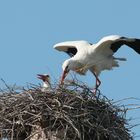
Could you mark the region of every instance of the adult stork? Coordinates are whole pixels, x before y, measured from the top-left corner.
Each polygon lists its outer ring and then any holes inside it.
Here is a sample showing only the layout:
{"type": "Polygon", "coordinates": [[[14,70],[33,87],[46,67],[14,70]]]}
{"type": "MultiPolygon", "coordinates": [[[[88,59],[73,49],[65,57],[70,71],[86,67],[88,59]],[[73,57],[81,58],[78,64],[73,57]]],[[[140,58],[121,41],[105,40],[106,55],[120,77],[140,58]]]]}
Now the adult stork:
{"type": "Polygon", "coordinates": [[[113,56],[114,54],[121,46],[126,45],[134,50],[139,54],[140,54],[140,39],[133,38],[129,38],[116,35],[111,35],[109,36],[103,37],[100,41],[95,44],[88,43],[88,42],[83,40],[79,41],[68,41],[56,44],[54,47],[56,50],[66,52],[71,58],[64,61],[63,66],[62,64],[63,73],[61,79],[61,84],[63,84],[63,82],[66,76],[70,70],[74,71],[82,75],[86,75],[85,74],[88,70],[92,72],[96,79],[96,83],[94,91],[95,94],[97,90],[101,83],[101,82],[98,77],[102,70],[110,70],[114,67],[119,67],[117,59],[118,60],[127,60],[124,58],[116,58],[113,56]]]}

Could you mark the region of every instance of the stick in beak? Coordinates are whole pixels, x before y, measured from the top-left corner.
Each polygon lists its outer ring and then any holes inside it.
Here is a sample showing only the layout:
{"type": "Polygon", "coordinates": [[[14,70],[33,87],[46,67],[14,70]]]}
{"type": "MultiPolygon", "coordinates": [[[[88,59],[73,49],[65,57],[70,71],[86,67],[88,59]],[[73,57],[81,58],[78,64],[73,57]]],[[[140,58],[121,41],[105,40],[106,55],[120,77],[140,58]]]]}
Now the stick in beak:
{"type": "Polygon", "coordinates": [[[67,75],[69,71],[68,72],[67,67],[63,72],[60,83],[62,86],[64,84],[64,80],[67,75]]]}

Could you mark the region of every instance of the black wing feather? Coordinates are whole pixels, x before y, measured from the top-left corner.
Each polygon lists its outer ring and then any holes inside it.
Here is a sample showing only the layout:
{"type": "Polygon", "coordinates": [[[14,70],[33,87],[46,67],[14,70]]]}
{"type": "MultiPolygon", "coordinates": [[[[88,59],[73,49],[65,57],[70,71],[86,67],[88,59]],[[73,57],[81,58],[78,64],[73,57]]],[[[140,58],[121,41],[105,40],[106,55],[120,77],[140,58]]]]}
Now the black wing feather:
{"type": "Polygon", "coordinates": [[[123,45],[126,45],[133,49],[139,54],[140,54],[140,39],[131,38],[121,37],[120,39],[116,41],[111,44],[111,48],[114,53],[123,45]]]}
{"type": "Polygon", "coordinates": [[[72,57],[77,53],[77,49],[75,48],[67,48],[69,49],[65,52],[71,57],[72,57]]]}

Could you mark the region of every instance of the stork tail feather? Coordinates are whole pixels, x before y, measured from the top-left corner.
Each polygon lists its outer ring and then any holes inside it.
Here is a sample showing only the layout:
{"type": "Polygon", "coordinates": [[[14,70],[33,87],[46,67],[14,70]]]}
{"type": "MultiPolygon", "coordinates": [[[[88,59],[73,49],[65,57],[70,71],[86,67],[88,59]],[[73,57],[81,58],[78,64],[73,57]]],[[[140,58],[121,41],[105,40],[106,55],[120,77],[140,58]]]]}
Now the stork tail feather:
{"type": "Polygon", "coordinates": [[[115,60],[126,61],[128,60],[125,58],[114,58],[115,60]]]}

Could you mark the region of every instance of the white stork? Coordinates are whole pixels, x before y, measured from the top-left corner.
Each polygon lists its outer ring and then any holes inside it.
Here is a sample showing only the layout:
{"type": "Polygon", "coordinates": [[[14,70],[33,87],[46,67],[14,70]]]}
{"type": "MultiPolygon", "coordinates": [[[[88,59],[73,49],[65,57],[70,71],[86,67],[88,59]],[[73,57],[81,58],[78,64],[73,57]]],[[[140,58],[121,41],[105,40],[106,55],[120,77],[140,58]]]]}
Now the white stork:
{"type": "Polygon", "coordinates": [[[66,52],[71,58],[64,61],[63,66],[62,64],[63,73],[61,79],[61,84],[63,84],[63,82],[66,76],[70,70],[74,71],[82,75],[86,75],[84,74],[89,70],[92,72],[96,79],[96,85],[94,91],[95,94],[97,90],[101,83],[101,82],[98,77],[102,70],[110,70],[114,67],[119,67],[117,59],[118,60],[127,60],[124,58],[116,58],[113,56],[114,54],[121,46],[126,45],[134,50],[139,54],[140,54],[140,39],[133,38],[129,38],[116,35],[111,35],[103,38],[98,42],[95,44],[88,43],[88,42],[83,40],[79,41],[68,41],[56,44],[54,47],[56,50],[66,52]]]}

